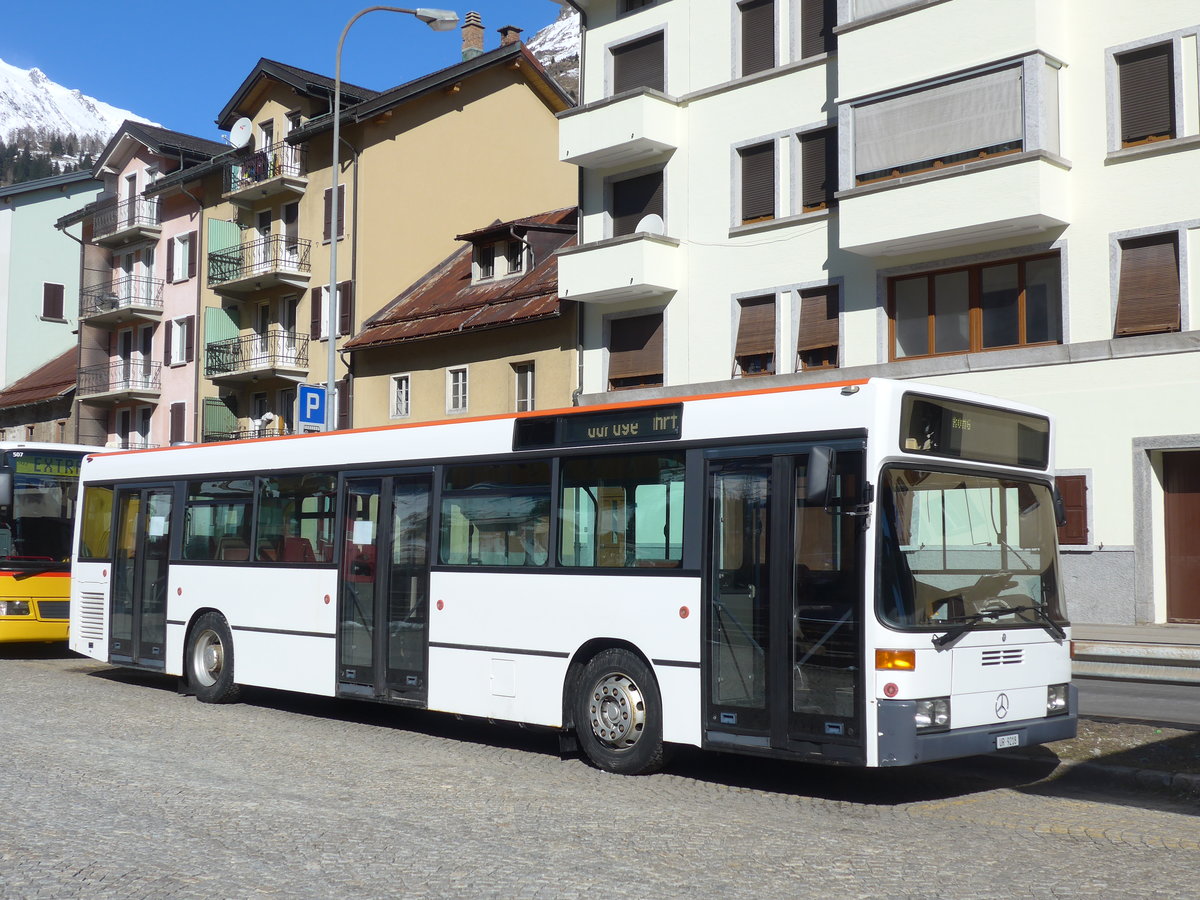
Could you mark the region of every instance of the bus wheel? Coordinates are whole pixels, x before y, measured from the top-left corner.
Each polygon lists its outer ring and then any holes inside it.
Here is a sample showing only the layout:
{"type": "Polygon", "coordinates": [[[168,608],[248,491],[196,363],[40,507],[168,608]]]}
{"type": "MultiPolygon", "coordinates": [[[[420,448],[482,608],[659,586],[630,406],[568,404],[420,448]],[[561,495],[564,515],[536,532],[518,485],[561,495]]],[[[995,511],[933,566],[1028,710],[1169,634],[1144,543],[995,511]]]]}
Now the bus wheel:
{"type": "Polygon", "coordinates": [[[193,626],[188,643],[185,668],[190,688],[202,703],[230,703],[239,699],[240,687],[234,681],[234,656],[231,632],[225,619],[219,613],[209,612],[200,616],[193,626]]]}
{"type": "Polygon", "coordinates": [[[624,649],[614,648],[600,652],[586,664],[581,676],[575,711],[576,730],[581,748],[591,762],[599,768],[618,774],[648,774],[659,770],[666,760],[662,736],[662,706],[656,680],[647,665],[636,655],[624,649]]]}

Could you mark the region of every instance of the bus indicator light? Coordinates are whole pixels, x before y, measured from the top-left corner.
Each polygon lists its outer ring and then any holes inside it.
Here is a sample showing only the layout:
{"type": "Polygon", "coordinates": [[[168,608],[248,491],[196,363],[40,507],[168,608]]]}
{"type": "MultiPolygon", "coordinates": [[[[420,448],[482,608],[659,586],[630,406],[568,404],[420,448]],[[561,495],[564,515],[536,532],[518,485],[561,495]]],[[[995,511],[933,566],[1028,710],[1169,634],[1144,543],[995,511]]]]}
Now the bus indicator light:
{"type": "Polygon", "coordinates": [[[875,669],[880,670],[898,670],[911,671],[915,670],[915,650],[909,649],[904,650],[878,649],[875,652],[875,669]]]}
{"type": "Polygon", "coordinates": [[[436,608],[440,611],[444,609],[444,601],[440,599],[436,603],[436,608]]]}
{"type": "Polygon", "coordinates": [[[331,601],[331,599],[330,595],[326,594],[323,599],[325,605],[329,605],[331,601]]]}
{"type": "Polygon", "coordinates": [[[893,698],[898,694],[899,690],[898,686],[894,683],[890,682],[884,685],[883,691],[884,695],[889,698],[893,698]]]}
{"type": "Polygon", "coordinates": [[[681,619],[685,619],[689,617],[690,611],[687,605],[679,608],[679,615],[681,619]]]}

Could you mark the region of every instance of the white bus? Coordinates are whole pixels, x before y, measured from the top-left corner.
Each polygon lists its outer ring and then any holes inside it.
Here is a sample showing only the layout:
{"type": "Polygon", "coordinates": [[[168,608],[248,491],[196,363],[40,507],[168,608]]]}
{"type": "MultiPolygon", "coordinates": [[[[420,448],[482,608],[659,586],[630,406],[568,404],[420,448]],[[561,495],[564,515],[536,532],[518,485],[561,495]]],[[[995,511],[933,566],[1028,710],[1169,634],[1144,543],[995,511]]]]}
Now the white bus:
{"type": "Polygon", "coordinates": [[[244,685],[356,698],[559,729],[565,753],[578,748],[598,767],[624,774],[653,771],[673,744],[848,765],[899,766],[1069,738],[1076,733],[1076,707],[1057,553],[1051,422],[1043,412],[967,393],[875,380],[111,454],[84,461],[84,512],[76,538],[70,647],[100,661],[182,676],[189,691],[205,702],[231,702],[244,685]]]}

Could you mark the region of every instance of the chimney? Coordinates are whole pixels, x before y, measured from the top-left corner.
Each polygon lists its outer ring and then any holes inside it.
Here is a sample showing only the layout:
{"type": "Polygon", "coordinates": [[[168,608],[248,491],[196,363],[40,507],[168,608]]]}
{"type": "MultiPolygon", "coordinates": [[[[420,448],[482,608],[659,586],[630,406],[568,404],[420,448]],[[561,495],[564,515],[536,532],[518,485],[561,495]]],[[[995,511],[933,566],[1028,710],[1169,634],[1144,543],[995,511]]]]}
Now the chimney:
{"type": "Polygon", "coordinates": [[[483,53],[484,30],[482,24],[480,13],[472,11],[466,13],[462,30],[462,60],[466,61],[475,58],[483,53]]]}
{"type": "Polygon", "coordinates": [[[498,29],[501,39],[501,46],[507,46],[519,42],[522,29],[512,25],[508,25],[498,29]]]}

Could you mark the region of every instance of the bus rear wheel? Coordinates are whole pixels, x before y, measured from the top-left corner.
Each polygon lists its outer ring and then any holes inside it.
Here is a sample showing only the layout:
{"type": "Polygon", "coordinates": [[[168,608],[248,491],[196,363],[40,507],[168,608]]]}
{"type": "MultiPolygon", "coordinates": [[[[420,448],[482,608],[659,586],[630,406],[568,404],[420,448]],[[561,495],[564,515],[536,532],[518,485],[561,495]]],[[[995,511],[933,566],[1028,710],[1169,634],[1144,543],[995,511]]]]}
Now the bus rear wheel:
{"type": "Polygon", "coordinates": [[[210,612],[202,615],[197,619],[190,633],[187,649],[185,670],[190,688],[200,702],[211,703],[229,703],[237,701],[240,696],[240,686],[234,682],[234,655],[231,631],[224,617],[217,613],[210,612]]]}
{"type": "Polygon", "coordinates": [[[667,758],[662,738],[662,706],[658,687],[652,671],[638,656],[624,649],[613,648],[600,652],[586,664],[579,680],[580,689],[576,699],[575,726],[580,746],[589,760],[600,769],[626,775],[650,774],[661,769],[667,758]]]}

